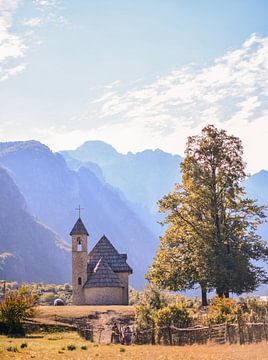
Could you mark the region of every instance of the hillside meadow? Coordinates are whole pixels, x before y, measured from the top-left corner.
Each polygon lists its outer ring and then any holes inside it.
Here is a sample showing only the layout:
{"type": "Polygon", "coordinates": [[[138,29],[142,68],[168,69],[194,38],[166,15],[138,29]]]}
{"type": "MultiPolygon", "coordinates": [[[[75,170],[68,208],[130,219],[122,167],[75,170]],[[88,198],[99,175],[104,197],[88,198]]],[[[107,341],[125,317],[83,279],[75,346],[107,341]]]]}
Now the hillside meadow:
{"type": "Polygon", "coordinates": [[[93,314],[97,312],[107,312],[111,311],[123,315],[134,315],[135,311],[135,306],[128,306],[113,305],[109,306],[62,306],[64,307],[58,306],[38,306],[36,318],[45,320],[47,319],[51,320],[55,320],[55,316],[57,317],[70,318],[68,319],[74,318],[85,317],[89,315],[93,314]]]}
{"type": "Polygon", "coordinates": [[[169,360],[253,360],[263,360],[268,359],[268,347],[266,343],[262,343],[242,346],[238,345],[197,345],[180,347],[176,346],[171,347],[169,346],[135,345],[125,346],[119,345],[95,344],[82,340],[75,332],[69,333],[39,334],[33,334],[27,338],[11,339],[5,336],[0,336],[0,359],[21,359],[25,360],[34,358],[43,360],[62,359],[100,359],[104,360],[111,359],[122,359],[135,360],[139,359],[148,360],[154,359],[169,360]],[[69,345],[75,345],[75,350],[68,350],[69,345]],[[21,348],[22,343],[27,343],[27,347],[21,348]],[[16,352],[6,350],[9,349],[17,349],[16,352]]]}

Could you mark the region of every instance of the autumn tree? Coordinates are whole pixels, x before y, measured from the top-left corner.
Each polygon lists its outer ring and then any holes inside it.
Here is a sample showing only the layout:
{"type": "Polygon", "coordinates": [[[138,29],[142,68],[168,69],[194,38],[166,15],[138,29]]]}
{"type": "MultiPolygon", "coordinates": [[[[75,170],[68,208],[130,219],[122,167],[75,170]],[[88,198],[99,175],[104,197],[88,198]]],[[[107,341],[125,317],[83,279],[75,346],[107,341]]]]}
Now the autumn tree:
{"type": "Polygon", "coordinates": [[[226,131],[216,129],[212,124],[203,129],[201,135],[189,137],[185,152],[185,158],[181,165],[182,177],[182,184],[176,184],[174,191],[165,196],[159,201],[160,211],[166,214],[163,224],[166,228],[165,234],[160,240],[160,246],[154,262],[148,275],[149,280],[161,287],[171,290],[184,290],[193,288],[197,284],[201,285],[202,295],[202,304],[206,305],[206,292],[215,288],[218,295],[228,297],[230,292],[239,294],[253,290],[268,279],[264,270],[255,263],[259,260],[267,260],[267,248],[265,243],[256,232],[259,225],[265,221],[264,206],[259,206],[255,201],[247,197],[242,183],[246,179],[245,164],[242,158],[243,150],[241,141],[236,137],[228,135],[226,131]]]}
{"type": "Polygon", "coordinates": [[[0,321],[6,326],[8,334],[23,334],[24,331],[22,327],[22,323],[27,319],[35,317],[36,312],[36,308],[37,296],[30,293],[26,286],[22,286],[21,288],[15,291],[11,291],[4,299],[0,305],[0,321]]]}

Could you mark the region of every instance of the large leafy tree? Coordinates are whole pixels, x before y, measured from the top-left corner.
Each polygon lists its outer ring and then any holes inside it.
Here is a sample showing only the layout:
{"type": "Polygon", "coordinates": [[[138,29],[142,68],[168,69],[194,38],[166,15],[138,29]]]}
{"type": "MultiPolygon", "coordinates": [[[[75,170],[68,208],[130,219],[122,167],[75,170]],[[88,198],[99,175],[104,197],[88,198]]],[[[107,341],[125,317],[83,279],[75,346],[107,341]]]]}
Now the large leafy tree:
{"type": "Polygon", "coordinates": [[[160,211],[167,214],[163,223],[166,227],[165,234],[160,240],[160,246],[148,276],[151,281],[162,287],[172,290],[183,290],[192,288],[198,283],[202,288],[202,304],[206,304],[206,290],[216,289],[218,295],[228,297],[230,291],[239,294],[246,291],[252,291],[261,283],[267,281],[266,273],[261,267],[256,265],[257,260],[266,260],[268,254],[266,244],[256,232],[258,226],[264,222],[265,216],[264,211],[266,207],[257,205],[255,200],[247,198],[242,184],[246,177],[245,164],[242,159],[243,151],[241,141],[236,137],[228,135],[226,131],[216,129],[212,124],[203,129],[201,135],[188,137],[184,160],[181,165],[182,177],[182,184],[177,184],[174,191],[165,196],[160,202],[160,211]]]}

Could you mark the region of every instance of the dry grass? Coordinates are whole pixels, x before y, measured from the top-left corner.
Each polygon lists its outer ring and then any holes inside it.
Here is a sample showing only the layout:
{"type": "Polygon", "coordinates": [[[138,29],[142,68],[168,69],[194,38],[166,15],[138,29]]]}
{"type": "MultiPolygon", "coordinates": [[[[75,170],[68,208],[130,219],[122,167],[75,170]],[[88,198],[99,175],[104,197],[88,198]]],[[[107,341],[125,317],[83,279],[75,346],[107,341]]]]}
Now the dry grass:
{"type": "Polygon", "coordinates": [[[21,339],[10,339],[0,335],[0,359],[20,359],[25,360],[34,358],[43,360],[66,359],[88,360],[93,359],[109,360],[111,359],[136,360],[140,359],[145,360],[151,360],[155,359],[160,360],[263,360],[268,359],[268,345],[265,343],[241,346],[237,345],[199,345],[180,347],[176,346],[172,347],[168,346],[133,345],[129,346],[113,345],[101,345],[89,343],[78,337],[77,333],[64,333],[59,334],[55,333],[41,337],[21,339]],[[20,352],[9,352],[5,349],[10,346],[16,346],[20,352]],[[77,347],[74,351],[68,351],[66,346],[73,344],[77,347]],[[20,349],[20,344],[27,342],[27,348],[20,349]],[[87,350],[80,349],[82,345],[87,345],[87,350]]]}
{"type": "Polygon", "coordinates": [[[133,306],[128,306],[113,305],[109,306],[38,306],[38,312],[37,319],[46,319],[55,320],[55,315],[58,316],[68,318],[77,318],[90,315],[98,312],[102,312],[113,311],[122,315],[133,315],[135,311],[133,306]]]}

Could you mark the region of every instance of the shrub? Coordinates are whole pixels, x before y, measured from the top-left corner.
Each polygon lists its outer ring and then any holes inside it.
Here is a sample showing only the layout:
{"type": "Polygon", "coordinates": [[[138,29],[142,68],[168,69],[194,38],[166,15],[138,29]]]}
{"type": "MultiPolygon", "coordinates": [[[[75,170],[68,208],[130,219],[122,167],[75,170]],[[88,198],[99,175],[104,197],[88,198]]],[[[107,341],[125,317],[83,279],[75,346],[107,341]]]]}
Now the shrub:
{"type": "Polygon", "coordinates": [[[19,290],[10,292],[5,298],[0,305],[0,319],[5,325],[7,329],[8,334],[24,334],[22,323],[25,319],[32,318],[36,315],[36,309],[37,295],[31,295],[27,288],[23,285],[19,290]]]}
{"type": "Polygon", "coordinates": [[[22,343],[20,347],[20,348],[24,349],[22,348],[27,348],[28,346],[28,344],[26,343],[22,343]]]}
{"type": "Polygon", "coordinates": [[[6,350],[10,352],[18,352],[18,350],[16,346],[9,346],[9,348],[8,346],[6,350]]]}
{"type": "Polygon", "coordinates": [[[243,318],[243,313],[241,305],[236,301],[234,299],[215,297],[213,300],[212,306],[211,304],[208,311],[208,320],[210,324],[221,324],[227,322],[235,322],[238,320],[242,320],[243,318]]]}
{"type": "Polygon", "coordinates": [[[81,350],[87,350],[87,346],[86,345],[82,345],[81,348],[81,350]]]}
{"type": "Polygon", "coordinates": [[[240,299],[240,301],[239,302],[242,308],[245,317],[247,321],[252,322],[266,322],[267,320],[268,308],[268,304],[267,302],[263,302],[258,299],[251,297],[249,297],[245,299],[240,299]]]}
{"type": "Polygon", "coordinates": [[[56,294],[53,292],[48,292],[44,294],[43,294],[40,299],[40,301],[44,303],[49,305],[53,305],[55,300],[57,299],[57,294],[56,294]]]}
{"type": "Polygon", "coordinates": [[[125,352],[127,350],[125,349],[126,348],[120,347],[119,351],[121,352],[125,352]]]}
{"type": "Polygon", "coordinates": [[[152,309],[148,306],[141,305],[136,307],[135,320],[137,329],[142,330],[146,330],[151,328],[154,327],[154,310],[152,309]]]}
{"type": "Polygon", "coordinates": [[[146,306],[150,308],[151,309],[156,310],[161,308],[167,305],[169,296],[168,293],[164,292],[154,285],[150,284],[148,287],[141,291],[138,295],[137,305],[140,306],[146,306]]]}
{"type": "Polygon", "coordinates": [[[72,351],[76,350],[76,346],[74,344],[70,344],[68,345],[67,346],[67,350],[72,351]]]}
{"type": "Polygon", "coordinates": [[[192,324],[193,320],[188,311],[185,304],[171,304],[163,308],[156,311],[155,316],[156,334],[159,343],[162,337],[166,343],[172,343],[171,326],[179,328],[184,328],[188,327],[192,324]]]}
{"type": "Polygon", "coordinates": [[[180,328],[184,328],[188,327],[192,325],[192,318],[189,313],[185,305],[181,304],[171,304],[159,310],[155,313],[156,326],[159,328],[160,327],[167,327],[174,326],[180,328]]]}

